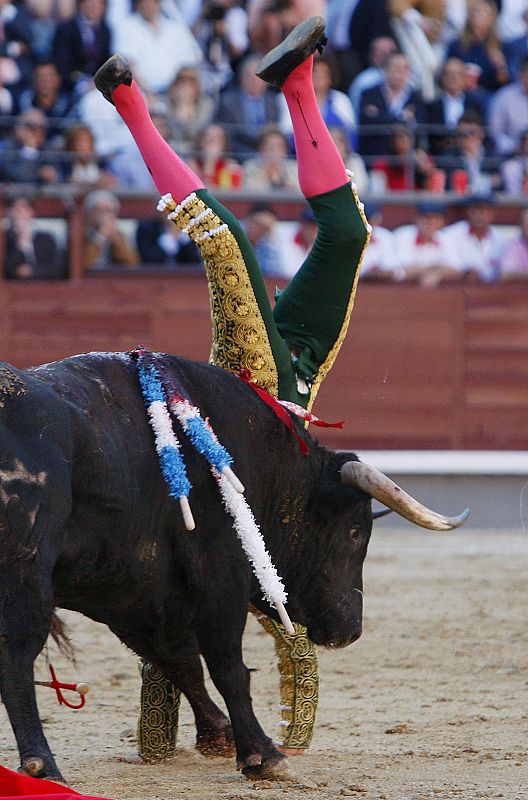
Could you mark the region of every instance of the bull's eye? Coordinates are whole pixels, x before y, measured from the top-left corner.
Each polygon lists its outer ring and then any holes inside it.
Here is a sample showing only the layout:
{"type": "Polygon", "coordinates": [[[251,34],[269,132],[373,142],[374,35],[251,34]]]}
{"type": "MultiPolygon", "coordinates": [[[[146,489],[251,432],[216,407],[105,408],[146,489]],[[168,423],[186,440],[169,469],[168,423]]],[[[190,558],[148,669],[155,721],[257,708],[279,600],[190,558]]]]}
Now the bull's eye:
{"type": "Polygon", "coordinates": [[[355,527],[354,527],[349,530],[349,537],[352,542],[356,542],[359,535],[359,528],[355,527]]]}

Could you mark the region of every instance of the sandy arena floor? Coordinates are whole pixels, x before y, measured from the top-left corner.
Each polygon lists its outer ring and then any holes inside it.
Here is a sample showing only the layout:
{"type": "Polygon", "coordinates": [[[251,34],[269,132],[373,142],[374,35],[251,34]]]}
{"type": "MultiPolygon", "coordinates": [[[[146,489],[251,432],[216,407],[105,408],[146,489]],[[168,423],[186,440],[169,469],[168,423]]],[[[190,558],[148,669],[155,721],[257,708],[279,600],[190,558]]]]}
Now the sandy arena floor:
{"type": "MultiPolygon", "coordinates": [[[[63,613],[78,651],[76,670],[50,651],[62,680],[86,680],[91,686],[86,708],[78,713],[58,706],[49,689],[38,689],[39,704],[47,737],[67,780],[75,790],[121,800],[168,800],[186,797],[195,800],[324,800],[343,797],[386,800],[503,798],[517,800],[528,798],[528,628],[527,579],[528,533],[460,532],[449,534],[379,531],[373,538],[365,567],[365,621],[363,638],[345,651],[321,652],[321,700],[314,745],[304,756],[290,760],[297,779],[292,784],[251,783],[235,771],[234,759],[205,759],[193,749],[193,724],[188,706],[183,700],[177,757],[162,766],[130,765],[117,762],[117,755],[133,751],[139,684],[135,658],[103,627],[70,613],[63,613]]],[[[250,617],[245,640],[246,664],[256,670],[253,674],[253,696],[256,713],[267,732],[278,737],[278,688],[271,640],[250,617]]],[[[4,708],[0,705],[0,752],[3,765],[17,768],[17,752],[4,708]]],[[[37,677],[44,678],[47,670],[41,658],[37,677]]]]}

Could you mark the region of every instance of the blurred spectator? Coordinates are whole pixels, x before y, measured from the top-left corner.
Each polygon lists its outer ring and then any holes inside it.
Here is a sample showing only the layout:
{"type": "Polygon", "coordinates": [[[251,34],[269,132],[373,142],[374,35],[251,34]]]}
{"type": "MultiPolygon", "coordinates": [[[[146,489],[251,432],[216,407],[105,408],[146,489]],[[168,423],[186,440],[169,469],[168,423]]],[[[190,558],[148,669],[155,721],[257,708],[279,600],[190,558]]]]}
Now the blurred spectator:
{"type": "Polygon", "coordinates": [[[404,275],[400,267],[399,255],[396,249],[393,233],[383,226],[383,218],[381,208],[377,203],[370,201],[365,204],[365,214],[372,228],[370,240],[364,253],[361,268],[361,279],[381,281],[396,280],[401,280],[404,275]]]}
{"type": "MultiPolygon", "coordinates": [[[[340,88],[345,91],[349,88],[356,75],[362,71],[367,66],[360,63],[356,54],[351,48],[350,37],[350,25],[358,0],[328,0],[326,34],[328,38],[328,46],[335,57],[341,79],[340,88]]],[[[357,116],[359,108],[353,106],[357,116]]]]}
{"type": "Polygon", "coordinates": [[[496,21],[497,15],[497,8],[493,0],[475,0],[469,7],[466,23],[462,35],[457,39],[450,43],[447,52],[447,57],[456,57],[468,64],[472,65],[478,87],[483,90],[492,91],[507,83],[509,76],[505,57],[498,37],[496,21]]]}
{"type": "Polygon", "coordinates": [[[19,88],[30,82],[32,63],[30,48],[31,42],[31,17],[24,3],[16,4],[8,0],[0,0],[0,58],[5,59],[4,70],[7,85],[19,88]]]}
{"type": "Polygon", "coordinates": [[[497,4],[499,9],[498,22],[500,37],[503,42],[510,42],[523,34],[526,30],[526,22],[525,15],[528,8],[528,4],[527,0],[500,0],[497,4]]]}
{"type": "Polygon", "coordinates": [[[446,25],[444,33],[444,41],[448,42],[459,37],[463,31],[467,18],[467,0],[446,0],[446,25]]]}
{"type": "MultiPolygon", "coordinates": [[[[336,82],[336,77],[334,63],[330,57],[324,56],[316,56],[313,65],[313,83],[318,104],[327,127],[341,127],[350,141],[356,128],[356,118],[350,100],[346,94],[333,88],[336,82]]],[[[280,126],[283,131],[291,136],[291,142],[293,147],[293,128],[285,99],[281,95],[281,113],[280,126]]]]}
{"type": "Polygon", "coordinates": [[[429,149],[433,156],[443,155],[447,148],[453,147],[454,143],[452,132],[465,112],[470,110],[479,115],[484,121],[484,110],[480,101],[473,93],[466,91],[467,85],[466,68],[464,62],[457,58],[449,58],[443,66],[440,78],[441,91],[437,98],[426,105],[426,118],[429,134],[429,149]]]}
{"type": "Polygon", "coordinates": [[[417,209],[416,224],[403,226],[394,231],[394,241],[395,247],[399,254],[400,264],[405,279],[415,281],[421,286],[434,287],[444,281],[460,278],[460,272],[455,259],[442,232],[445,222],[445,209],[441,204],[429,202],[420,204],[417,209]]]}
{"type": "Polygon", "coordinates": [[[13,279],[62,279],[67,277],[65,260],[54,238],[50,233],[36,229],[35,222],[35,212],[33,204],[29,196],[17,195],[7,200],[4,272],[6,278],[13,279]]]}
{"type": "Polygon", "coordinates": [[[504,240],[502,236],[492,225],[494,218],[494,202],[491,195],[475,195],[466,200],[467,218],[446,227],[443,234],[455,262],[455,266],[463,273],[470,278],[488,281],[496,280],[499,274],[499,267],[504,247],[504,240]]]}
{"type": "Polygon", "coordinates": [[[160,0],[136,0],[135,11],[123,20],[115,27],[113,49],[125,57],[131,65],[136,80],[144,91],[156,93],[166,92],[176,75],[183,66],[197,65],[201,60],[202,56],[199,46],[191,32],[181,19],[170,19],[162,13],[160,0]]]}
{"type": "Polygon", "coordinates": [[[392,133],[390,137],[388,155],[376,158],[372,163],[371,176],[371,188],[376,194],[386,189],[393,191],[407,191],[422,190],[428,188],[428,181],[435,168],[434,161],[422,148],[416,148],[414,142],[414,130],[405,124],[391,126],[392,133]]]}
{"type": "Polygon", "coordinates": [[[399,47],[409,60],[414,85],[420,92],[423,99],[428,102],[435,97],[435,76],[443,61],[445,50],[442,38],[445,23],[446,7],[445,0],[388,0],[388,10],[399,47]]]}
{"type": "Polygon", "coordinates": [[[264,129],[257,142],[257,156],[246,161],[243,167],[243,180],[244,188],[251,191],[267,191],[275,189],[282,189],[300,191],[297,173],[297,166],[295,160],[289,157],[288,141],[284,135],[278,128],[270,126],[264,129]]]}
{"type": "MultiPolygon", "coordinates": [[[[6,60],[0,57],[0,116],[10,116],[13,114],[15,105],[12,92],[6,85],[9,81],[9,72],[10,68],[6,60]]],[[[8,125],[7,123],[2,123],[2,127],[0,129],[0,138],[3,136],[8,125]]]]}
{"type": "Polygon", "coordinates": [[[528,55],[522,59],[520,66],[519,80],[499,90],[491,101],[489,117],[489,128],[495,144],[496,151],[502,155],[510,155],[518,149],[521,135],[528,127],[528,55]]]}
{"type": "Polygon", "coordinates": [[[256,204],[250,210],[244,221],[244,227],[263,276],[288,277],[283,261],[281,244],[277,234],[277,217],[271,208],[264,204],[256,204]]]}
{"type": "MultiPolygon", "coordinates": [[[[127,189],[139,192],[150,192],[156,190],[150,173],[135,142],[130,138],[121,149],[108,159],[108,168],[117,181],[118,189],[127,189]]],[[[163,103],[150,106],[150,115],[153,123],[164,139],[168,141],[170,133],[163,103]]]]}
{"type": "Polygon", "coordinates": [[[62,79],[54,63],[50,62],[37,63],[33,69],[31,87],[21,93],[18,102],[18,113],[23,112],[31,108],[39,109],[44,113],[48,121],[47,132],[47,141],[58,141],[64,134],[63,121],[71,109],[71,99],[68,93],[62,89],[62,79]]]}
{"type": "Polygon", "coordinates": [[[395,52],[398,49],[396,43],[392,37],[381,36],[372,40],[369,51],[369,60],[370,66],[361,71],[355,78],[350,85],[348,91],[356,119],[358,119],[360,114],[360,100],[362,92],[382,84],[384,79],[384,74],[383,65],[388,55],[395,52]]]}
{"type": "Polygon", "coordinates": [[[251,50],[262,55],[281,42],[297,23],[304,19],[314,15],[325,16],[326,8],[326,0],[248,0],[247,4],[248,20],[248,29],[251,50]]]}
{"type": "Polygon", "coordinates": [[[49,153],[44,150],[46,141],[47,123],[46,116],[40,109],[30,108],[17,118],[12,135],[1,141],[0,158],[0,181],[9,182],[44,184],[55,183],[59,182],[59,173],[49,153]]]}
{"type": "Polygon", "coordinates": [[[353,174],[353,180],[356,185],[358,193],[361,195],[368,190],[369,179],[365,164],[361,156],[353,151],[348,138],[341,127],[330,126],[329,130],[332,137],[347,169],[353,174]]]}
{"type": "Polygon", "coordinates": [[[239,67],[238,73],[239,85],[224,91],[220,96],[219,106],[215,121],[222,125],[228,131],[232,149],[237,156],[255,155],[257,140],[264,125],[278,122],[278,109],[277,94],[263,81],[255,75],[256,66],[260,59],[255,55],[250,55],[243,59],[239,67]]]}
{"type": "Polygon", "coordinates": [[[277,45],[293,27],[289,19],[292,15],[289,0],[249,0],[246,4],[248,15],[248,33],[250,45],[250,51],[262,55],[277,45]]]}
{"type": "Polygon", "coordinates": [[[220,124],[211,123],[197,136],[195,147],[196,156],[189,159],[189,166],[203,181],[207,187],[227,188],[241,188],[242,182],[242,168],[234,159],[229,156],[229,140],[226,132],[220,124]]]}
{"type": "Polygon", "coordinates": [[[120,207],[119,199],[109,190],[100,189],[92,192],[86,196],[84,205],[86,221],[85,226],[85,234],[83,248],[84,264],[87,269],[99,270],[108,268],[114,265],[137,266],[140,260],[138,251],[128,240],[119,228],[118,218],[120,207]]]}
{"type": "Polygon", "coordinates": [[[342,83],[339,88],[346,91],[357,74],[369,66],[369,56],[371,44],[374,39],[381,37],[393,38],[394,34],[386,8],[387,0],[329,0],[328,9],[328,29],[329,45],[336,59],[342,83]]]}
{"type": "Polygon", "coordinates": [[[528,208],[524,208],[520,213],[520,233],[518,237],[507,246],[501,258],[500,265],[501,279],[507,281],[528,278],[528,208]]]}
{"type": "Polygon", "coordinates": [[[285,277],[292,277],[297,271],[306,258],[314,243],[316,238],[318,229],[316,221],[311,207],[306,207],[301,212],[298,224],[288,226],[282,237],[281,252],[285,273],[285,277]]]}
{"type": "Polygon", "coordinates": [[[194,29],[198,41],[204,54],[205,58],[202,68],[210,93],[215,95],[233,79],[234,69],[242,57],[248,50],[249,42],[247,27],[247,15],[245,11],[237,0],[208,0],[203,6],[201,19],[194,29]]]}
{"type": "Polygon", "coordinates": [[[73,185],[85,190],[89,188],[110,188],[116,185],[117,180],[108,169],[105,161],[99,158],[95,152],[93,135],[89,127],[83,124],[75,124],[68,129],[66,133],[63,152],[64,158],[60,168],[60,178],[63,183],[73,185]]]}
{"type": "Polygon", "coordinates": [[[350,100],[346,94],[336,89],[337,82],[337,74],[334,61],[330,56],[316,55],[313,66],[313,82],[317,100],[327,127],[338,127],[343,129],[350,141],[356,127],[356,118],[350,100]]]}
{"type": "Polygon", "coordinates": [[[517,154],[508,159],[502,161],[501,168],[502,177],[505,193],[512,195],[519,195],[528,193],[528,129],[521,134],[519,149],[517,154]]]}
{"type": "Polygon", "coordinates": [[[138,223],[136,234],[136,242],[142,264],[183,265],[197,265],[201,271],[201,259],[197,248],[188,235],[179,230],[173,221],[158,217],[151,220],[143,220],[138,223]]]}
{"type": "Polygon", "coordinates": [[[69,92],[75,87],[78,92],[82,92],[86,87],[87,80],[111,56],[110,43],[110,30],[105,20],[105,0],[77,0],[77,12],[74,18],[60,23],[57,28],[53,44],[53,59],[60,73],[63,77],[65,87],[69,92]]]}
{"type": "Polygon", "coordinates": [[[383,83],[363,92],[360,101],[360,126],[368,126],[368,129],[361,130],[358,150],[362,156],[383,155],[389,152],[391,123],[404,122],[409,125],[419,124],[425,121],[424,106],[419,94],[412,86],[410,78],[410,67],[405,55],[397,52],[388,55],[385,62],[383,83]]]}
{"type": "Polygon", "coordinates": [[[520,69],[521,63],[524,57],[528,56],[528,3],[527,1],[523,16],[523,29],[519,36],[504,44],[504,50],[507,61],[510,76],[513,80],[517,80],[520,75],[520,69]]]}
{"type": "Polygon", "coordinates": [[[485,139],[485,132],[479,116],[469,111],[461,117],[456,132],[456,143],[454,147],[446,151],[443,157],[438,159],[439,166],[443,166],[447,172],[447,188],[461,193],[466,192],[474,194],[486,194],[501,188],[502,180],[500,172],[500,163],[485,139]],[[457,180],[461,178],[461,173],[465,174],[464,187],[457,186],[457,180]]]}
{"type": "Polygon", "coordinates": [[[100,92],[91,84],[91,88],[86,91],[76,103],[72,112],[72,117],[90,127],[94,137],[95,149],[99,157],[110,157],[117,153],[135,146],[134,141],[127,127],[113,105],[107,102],[100,92]]]}
{"type": "Polygon", "coordinates": [[[178,73],[175,79],[169,88],[165,99],[167,111],[167,119],[171,135],[171,143],[178,152],[185,155],[189,152],[198,132],[211,122],[214,112],[214,101],[203,89],[197,68],[184,67],[178,73]]]}
{"type": "Polygon", "coordinates": [[[30,40],[29,47],[32,59],[36,62],[47,61],[51,59],[53,42],[57,25],[57,20],[55,15],[54,0],[26,0],[25,5],[29,14],[29,36],[30,40]]]}

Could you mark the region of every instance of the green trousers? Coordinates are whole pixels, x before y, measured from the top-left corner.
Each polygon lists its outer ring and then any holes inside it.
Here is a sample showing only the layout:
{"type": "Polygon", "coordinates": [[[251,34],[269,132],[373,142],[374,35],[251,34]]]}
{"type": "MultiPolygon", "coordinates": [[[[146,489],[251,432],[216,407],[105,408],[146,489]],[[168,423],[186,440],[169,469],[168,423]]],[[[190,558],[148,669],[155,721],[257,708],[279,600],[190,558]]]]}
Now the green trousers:
{"type": "MultiPolygon", "coordinates": [[[[271,308],[261,271],[242,227],[237,219],[204,189],[193,193],[178,205],[169,200],[166,205],[170,218],[194,240],[199,247],[207,273],[211,304],[213,335],[211,362],[235,373],[247,367],[258,384],[276,397],[310,408],[321,383],[333,364],[345,336],[352,309],[362,256],[368,241],[368,226],[355,191],[348,183],[338,189],[309,199],[318,227],[316,240],[305,261],[271,308]]],[[[266,617],[258,620],[274,636],[281,680],[281,723],[280,740],[285,748],[307,748],[312,738],[318,699],[318,671],[316,650],[301,626],[295,624],[295,634],[289,636],[281,625],[266,617]]],[[[141,702],[138,730],[139,754],[149,761],[174,756],[180,696],[170,682],[152,665],[143,664],[141,702]]]]}

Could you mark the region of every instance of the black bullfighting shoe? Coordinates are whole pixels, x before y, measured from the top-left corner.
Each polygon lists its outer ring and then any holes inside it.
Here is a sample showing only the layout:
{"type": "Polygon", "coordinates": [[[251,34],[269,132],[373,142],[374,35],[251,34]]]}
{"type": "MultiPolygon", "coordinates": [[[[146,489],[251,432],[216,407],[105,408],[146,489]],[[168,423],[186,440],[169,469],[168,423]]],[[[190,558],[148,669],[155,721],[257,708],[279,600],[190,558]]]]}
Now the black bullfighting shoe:
{"type": "Polygon", "coordinates": [[[266,54],[257,65],[256,75],[266,82],[279,88],[281,87],[291,72],[317,50],[321,53],[328,38],[324,35],[325,21],[321,16],[313,16],[299,23],[291,32],[282,43],[278,45],[266,54]]]}
{"type": "Polygon", "coordinates": [[[124,84],[130,87],[132,80],[132,73],[128,63],[120,54],[114,54],[98,69],[94,76],[94,84],[107,100],[113,104],[111,97],[112,94],[119,85],[124,84]]]}

